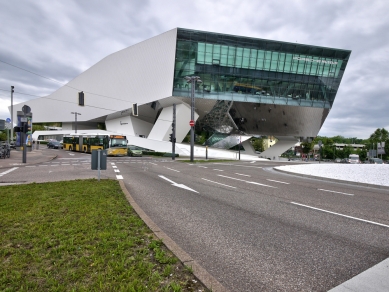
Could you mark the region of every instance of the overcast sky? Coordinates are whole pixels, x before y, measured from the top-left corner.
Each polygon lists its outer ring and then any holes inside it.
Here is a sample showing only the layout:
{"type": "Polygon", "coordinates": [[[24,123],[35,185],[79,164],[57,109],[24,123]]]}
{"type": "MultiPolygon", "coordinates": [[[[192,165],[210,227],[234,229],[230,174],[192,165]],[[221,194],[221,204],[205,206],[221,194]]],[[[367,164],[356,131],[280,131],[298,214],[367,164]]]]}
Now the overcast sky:
{"type": "Polygon", "coordinates": [[[10,105],[10,85],[15,86],[14,104],[48,95],[108,55],[122,49],[177,27],[275,40],[352,50],[352,53],[332,109],[318,135],[325,136],[337,136],[366,138],[378,128],[389,128],[389,1],[385,0],[300,0],[261,0],[187,1],[175,0],[108,0],[104,1],[90,0],[0,0],[0,120],[10,117],[8,109],[10,105]],[[56,80],[57,83],[3,63],[4,62],[56,80]]]}

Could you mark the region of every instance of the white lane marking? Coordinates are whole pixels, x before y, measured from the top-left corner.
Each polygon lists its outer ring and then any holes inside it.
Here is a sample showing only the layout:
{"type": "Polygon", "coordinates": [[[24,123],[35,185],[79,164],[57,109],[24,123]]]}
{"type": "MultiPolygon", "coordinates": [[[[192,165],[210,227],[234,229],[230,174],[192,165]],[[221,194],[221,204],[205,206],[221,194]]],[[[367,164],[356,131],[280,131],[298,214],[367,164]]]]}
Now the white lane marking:
{"type": "Polygon", "coordinates": [[[130,163],[128,162],[122,162],[125,163],[130,163]]]}
{"type": "Polygon", "coordinates": [[[149,163],[157,166],[157,164],[150,162],[149,163]]]}
{"type": "Polygon", "coordinates": [[[190,165],[195,165],[193,164],[187,164],[190,165]]]}
{"type": "Polygon", "coordinates": [[[356,220],[368,223],[385,227],[389,228],[389,225],[387,225],[380,223],[359,218],[334,212],[318,208],[302,204],[294,202],[291,202],[291,204],[297,205],[308,208],[324,212],[340,216],[356,220]]]}
{"type": "Polygon", "coordinates": [[[69,164],[61,164],[64,165],[71,165],[69,164]]]}
{"type": "Polygon", "coordinates": [[[234,180],[242,181],[247,183],[259,185],[273,188],[278,188],[276,187],[275,187],[268,185],[263,184],[255,182],[248,181],[240,179],[230,177],[221,175],[217,175],[219,176],[227,178],[234,180]]]}
{"type": "Polygon", "coordinates": [[[57,164],[61,162],[59,162],[50,162],[53,164],[57,164]]]}
{"type": "Polygon", "coordinates": [[[68,153],[69,155],[74,156],[76,154],[71,153],[68,153]]]}
{"type": "Polygon", "coordinates": [[[251,161],[250,163],[255,163],[255,161],[251,161]]]}
{"type": "Polygon", "coordinates": [[[176,172],[180,172],[180,171],[166,167],[165,168],[176,172]]]}
{"type": "Polygon", "coordinates": [[[225,170],[218,169],[214,169],[213,170],[219,171],[223,171],[225,170]]]}
{"type": "Polygon", "coordinates": [[[78,163],[74,163],[71,165],[81,165],[78,163]]]}
{"type": "Polygon", "coordinates": [[[0,172],[0,176],[2,176],[11,172],[19,168],[17,167],[13,167],[15,168],[12,168],[8,170],[1,173],[0,172]]]}
{"type": "Polygon", "coordinates": [[[123,163],[121,162],[116,162],[119,163],[123,163]]]}
{"type": "Polygon", "coordinates": [[[111,165],[115,165],[115,163],[111,162],[111,165]]]}
{"type": "Polygon", "coordinates": [[[185,189],[198,193],[198,192],[182,184],[178,184],[175,182],[161,175],[157,175],[160,177],[163,179],[164,179],[170,182],[174,186],[185,189]]]}
{"type": "Polygon", "coordinates": [[[56,166],[60,166],[57,164],[53,165],[51,165],[49,166],[55,167],[56,166]]]}
{"type": "Polygon", "coordinates": [[[201,179],[217,184],[232,188],[237,188],[235,187],[224,184],[213,181],[203,178],[201,179]]]}
{"type": "Polygon", "coordinates": [[[266,180],[279,183],[286,184],[290,184],[290,183],[278,181],[276,180],[268,179],[266,180]]]}
{"type": "Polygon", "coordinates": [[[346,193],[334,191],[322,189],[317,189],[321,191],[336,193],[341,194],[352,196],[355,194],[353,194],[346,193]]]}
{"type": "Polygon", "coordinates": [[[41,166],[49,166],[47,165],[38,165],[41,166]]]}
{"type": "Polygon", "coordinates": [[[89,165],[91,163],[82,163],[83,165],[86,164],[84,165],[88,164],[89,165]]]}
{"type": "Polygon", "coordinates": [[[212,163],[215,164],[223,165],[232,166],[246,167],[253,168],[261,168],[263,167],[254,166],[240,165],[235,165],[223,163],[212,163]]]}
{"type": "Polygon", "coordinates": [[[236,173],[235,174],[243,176],[251,177],[252,176],[244,174],[236,173]]]}
{"type": "Polygon", "coordinates": [[[209,168],[204,166],[199,166],[197,167],[204,168],[209,168]]]}
{"type": "Polygon", "coordinates": [[[24,166],[27,167],[37,167],[35,166],[24,166]]]}
{"type": "Polygon", "coordinates": [[[112,165],[112,168],[116,168],[118,167],[114,165],[113,167],[112,165]]]}
{"type": "Polygon", "coordinates": [[[121,175],[116,175],[116,178],[119,179],[123,179],[123,176],[121,175]]]}
{"type": "Polygon", "coordinates": [[[114,169],[114,172],[120,172],[120,170],[118,169],[114,169]]]}

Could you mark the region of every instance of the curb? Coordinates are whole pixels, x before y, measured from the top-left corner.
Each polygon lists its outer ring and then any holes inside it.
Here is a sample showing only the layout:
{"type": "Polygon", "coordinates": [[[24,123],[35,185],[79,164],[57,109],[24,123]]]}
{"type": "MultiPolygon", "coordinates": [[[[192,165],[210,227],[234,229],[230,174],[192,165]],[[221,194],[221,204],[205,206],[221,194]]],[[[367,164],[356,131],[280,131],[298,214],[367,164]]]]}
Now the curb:
{"type": "Polygon", "coordinates": [[[119,183],[128,201],[133,208],[140,217],[153,232],[157,238],[161,239],[167,248],[186,266],[191,266],[193,273],[197,278],[200,281],[210,290],[214,292],[228,292],[228,290],[202,267],[173,241],[170,237],[161,230],[146,214],[137,204],[132,197],[126,188],[124,182],[120,180],[119,183]]]}
{"type": "Polygon", "coordinates": [[[292,175],[294,175],[309,178],[321,180],[326,181],[342,183],[353,185],[361,186],[379,189],[385,190],[389,190],[389,186],[378,185],[351,181],[335,179],[318,176],[302,174],[297,173],[283,170],[278,169],[275,167],[273,167],[273,170],[284,173],[292,175]]]}

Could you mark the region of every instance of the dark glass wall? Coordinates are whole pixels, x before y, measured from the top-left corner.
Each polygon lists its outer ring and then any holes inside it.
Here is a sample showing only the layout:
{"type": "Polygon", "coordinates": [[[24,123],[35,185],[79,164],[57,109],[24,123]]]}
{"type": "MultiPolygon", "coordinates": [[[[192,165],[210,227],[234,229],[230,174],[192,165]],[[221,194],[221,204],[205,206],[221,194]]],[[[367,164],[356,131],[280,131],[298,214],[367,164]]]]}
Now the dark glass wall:
{"type": "Polygon", "coordinates": [[[190,95],[189,86],[184,79],[185,76],[195,75],[200,76],[203,83],[196,85],[196,98],[202,98],[231,101],[250,102],[331,108],[342,77],[350,55],[351,51],[258,39],[196,31],[178,28],[173,95],[180,96],[186,96],[190,95]]]}

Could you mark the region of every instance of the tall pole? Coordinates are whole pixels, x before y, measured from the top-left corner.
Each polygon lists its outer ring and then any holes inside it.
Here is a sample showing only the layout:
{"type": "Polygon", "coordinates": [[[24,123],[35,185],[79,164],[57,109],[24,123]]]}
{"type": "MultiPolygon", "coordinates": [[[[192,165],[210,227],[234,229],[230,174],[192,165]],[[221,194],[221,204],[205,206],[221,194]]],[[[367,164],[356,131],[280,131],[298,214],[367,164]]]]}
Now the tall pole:
{"type": "MultiPolygon", "coordinates": [[[[194,117],[195,99],[194,97],[195,93],[195,84],[196,80],[193,76],[191,79],[191,121],[194,121],[194,117]]],[[[191,136],[190,155],[190,161],[193,162],[194,160],[194,126],[191,126],[191,136]]]]}
{"type": "Polygon", "coordinates": [[[77,133],[77,115],[82,115],[80,113],[76,112],[72,112],[70,113],[75,115],[75,133],[77,133]]]}
{"type": "Polygon", "coordinates": [[[13,141],[13,98],[14,86],[11,86],[11,141],[13,141]]]}
{"type": "Polygon", "coordinates": [[[173,104],[173,117],[172,134],[172,160],[175,160],[175,149],[176,133],[176,104],[173,104]]]}

